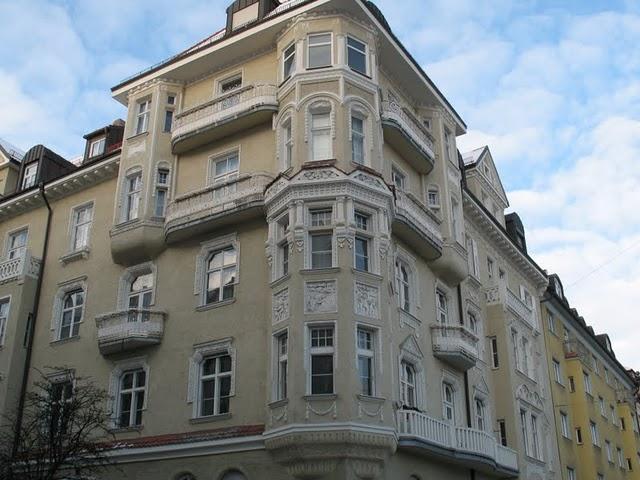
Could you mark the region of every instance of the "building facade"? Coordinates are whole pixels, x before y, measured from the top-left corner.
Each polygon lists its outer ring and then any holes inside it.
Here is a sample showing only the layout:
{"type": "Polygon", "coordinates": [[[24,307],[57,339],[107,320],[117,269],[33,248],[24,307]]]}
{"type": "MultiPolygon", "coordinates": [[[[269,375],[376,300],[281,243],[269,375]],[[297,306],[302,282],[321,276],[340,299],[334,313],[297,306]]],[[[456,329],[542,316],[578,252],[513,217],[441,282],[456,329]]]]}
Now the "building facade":
{"type": "MultiPolygon", "coordinates": [[[[112,453],[127,478],[215,479],[457,479],[520,478],[530,480],[563,478],[554,434],[554,414],[538,297],[547,287],[547,276],[526,253],[524,230],[517,216],[504,216],[508,202],[488,149],[460,157],[455,140],[467,126],[391,31],[381,12],[370,2],[358,0],[294,0],[282,4],[268,0],[237,0],[228,7],[226,27],[188,50],[113,87],[113,97],[127,108],[126,119],[87,134],[83,163],[76,167],[40,145],[27,153],[16,176],[16,191],[0,202],[0,233],[5,239],[5,260],[0,266],[0,308],[3,345],[0,355],[0,409],[11,410],[34,377],[32,368],[53,367],[52,382],[71,382],[74,376],[90,377],[109,391],[111,424],[116,440],[112,453]]],[[[106,471],[104,479],[123,474],[106,471]]]]}
{"type": "Polygon", "coordinates": [[[607,334],[596,335],[594,331],[567,301],[561,281],[557,275],[551,275],[549,285],[541,303],[545,325],[544,332],[556,423],[556,432],[564,478],[568,480],[586,478],[609,479],[640,479],[640,436],[638,422],[637,384],[635,378],[617,361],[607,334]]]}

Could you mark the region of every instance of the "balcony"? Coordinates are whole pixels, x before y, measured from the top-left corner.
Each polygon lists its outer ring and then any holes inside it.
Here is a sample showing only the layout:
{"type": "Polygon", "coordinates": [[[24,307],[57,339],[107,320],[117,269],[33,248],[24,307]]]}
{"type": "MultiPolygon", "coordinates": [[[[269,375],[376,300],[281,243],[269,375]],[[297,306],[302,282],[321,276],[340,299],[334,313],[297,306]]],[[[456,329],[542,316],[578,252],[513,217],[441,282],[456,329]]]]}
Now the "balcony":
{"type": "Polygon", "coordinates": [[[538,329],[538,326],[536,318],[536,311],[529,306],[514,293],[504,285],[495,285],[486,289],[485,293],[488,305],[502,304],[505,308],[528,324],[532,329],[538,329]]]}
{"type": "Polygon", "coordinates": [[[499,444],[491,434],[477,429],[455,426],[446,422],[432,418],[421,412],[406,410],[398,410],[398,448],[404,449],[420,455],[426,455],[445,459],[454,463],[472,468],[498,478],[509,478],[516,477],[518,473],[518,461],[517,452],[499,444]]]}
{"type": "Polygon", "coordinates": [[[266,186],[274,179],[270,175],[257,173],[244,175],[232,180],[215,184],[204,188],[178,197],[168,205],[165,221],[165,238],[167,242],[173,242],[229,224],[242,222],[261,214],[264,204],[264,193],[266,186]]]}
{"type": "Polygon", "coordinates": [[[585,345],[581,342],[577,340],[568,340],[563,342],[563,346],[564,354],[566,359],[572,359],[576,358],[580,360],[583,364],[589,368],[593,368],[593,356],[585,345]]]}
{"type": "Polygon", "coordinates": [[[465,247],[455,240],[452,242],[444,243],[441,256],[430,263],[430,268],[441,278],[451,285],[457,285],[468,277],[468,255],[465,247]]]}
{"type": "Polygon", "coordinates": [[[98,344],[101,354],[106,355],[122,352],[159,344],[162,342],[166,314],[162,311],[129,309],[99,316],[95,319],[97,328],[98,344]]]}
{"type": "Polygon", "coordinates": [[[476,365],[479,355],[477,344],[478,340],[477,336],[463,326],[459,325],[431,325],[432,347],[435,356],[448,363],[454,367],[462,371],[466,371],[476,365]]]}
{"type": "Polygon", "coordinates": [[[382,123],[384,134],[384,140],[394,147],[419,173],[426,174],[433,170],[435,160],[433,139],[429,133],[416,117],[406,109],[394,102],[384,101],[382,105],[382,123]]]}
{"type": "Polygon", "coordinates": [[[176,116],[171,138],[173,153],[180,154],[210,142],[247,129],[262,123],[270,121],[273,113],[278,110],[277,87],[273,85],[249,85],[182,112],[176,116]]]}
{"type": "Polygon", "coordinates": [[[396,189],[395,210],[395,216],[392,228],[396,234],[408,243],[427,260],[432,260],[438,258],[442,252],[442,238],[440,230],[439,221],[435,215],[417,199],[411,194],[396,189]]]}
{"type": "Polygon", "coordinates": [[[7,259],[1,262],[0,263],[0,284],[2,284],[28,277],[37,278],[39,274],[41,260],[33,257],[32,257],[29,251],[26,251],[24,255],[11,259],[7,259]]]}

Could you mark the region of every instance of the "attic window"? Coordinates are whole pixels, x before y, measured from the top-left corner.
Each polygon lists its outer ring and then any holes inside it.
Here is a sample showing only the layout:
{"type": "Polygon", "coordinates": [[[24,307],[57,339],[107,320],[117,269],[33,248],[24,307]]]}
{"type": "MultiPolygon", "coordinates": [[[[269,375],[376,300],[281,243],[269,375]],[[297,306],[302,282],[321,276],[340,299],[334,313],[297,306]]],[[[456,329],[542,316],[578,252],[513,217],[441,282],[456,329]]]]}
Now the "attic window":
{"type": "Polygon", "coordinates": [[[36,177],[38,168],[38,163],[34,162],[26,166],[24,172],[23,180],[22,189],[26,189],[31,187],[35,185],[36,181],[36,177]]]}
{"type": "Polygon", "coordinates": [[[100,155],[104,153],[105,149],[106,138],[102,136],[102,138],[92,141],[90,145],[89,152],[89,158],[95,157],[100,155]]]}

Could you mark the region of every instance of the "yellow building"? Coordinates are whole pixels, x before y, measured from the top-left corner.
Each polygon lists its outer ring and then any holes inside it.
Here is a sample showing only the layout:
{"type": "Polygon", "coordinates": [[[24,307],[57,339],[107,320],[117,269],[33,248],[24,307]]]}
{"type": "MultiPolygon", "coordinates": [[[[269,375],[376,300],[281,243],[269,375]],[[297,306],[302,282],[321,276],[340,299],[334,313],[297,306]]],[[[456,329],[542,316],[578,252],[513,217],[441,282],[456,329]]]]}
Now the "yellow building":
{"type": "Polygon", "coordinates": [[[568,302],[564,294],[561,282],[557,275],[551,275],[549,285],[541,302],[545,325],[544,332],[560,459],[564,480],[640,479],[640,465],[639,461],[640,441],[636,396],[637,386],[635,378],[622,366],[616,358],[607,334],[596,335],[594,331],[568,302]]]}

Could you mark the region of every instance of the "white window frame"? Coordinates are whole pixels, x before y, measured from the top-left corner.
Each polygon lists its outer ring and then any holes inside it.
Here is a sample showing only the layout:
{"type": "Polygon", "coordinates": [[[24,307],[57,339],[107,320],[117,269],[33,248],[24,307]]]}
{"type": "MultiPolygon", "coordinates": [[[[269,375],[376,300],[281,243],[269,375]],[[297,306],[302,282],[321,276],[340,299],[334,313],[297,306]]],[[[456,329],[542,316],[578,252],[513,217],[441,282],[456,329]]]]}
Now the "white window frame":
{"type": "Polygon", "coordinates": [[[415,289],[413,272],[408,263],[402,258],[396,257],[395,264],[395,285],[397,293],[396,294],[399,308],[408,313],[412,313],[415,309],[414,293],[415,289]],[[404,276],[402,273],[404,270],[404,276]]]}
{"type": "MultiPolygon", "coordinates": [[[[307,251],[305,261],[306,268],[312,270],[331,268],[335,267],[337,259],[335,231],[334,225],[335,223],[334,216],[336,208],[333,204],[322,204],[313,204],[307,205],[306,212],[306,218],[305,225],[307,233],[307,251]],[[329,266],[314,266],[314,260],[313,237],[318,235],[330,236],[331,252],[331,261],[329,266]],[[325,216],[321,223],[314,224],[314,215],[329,212],[328,223],[326,221],[327,217],[325,216]]],[[[320,250],[314,253],[322,253],[326,254],[328,250],[320,250]]]]}
{"type": "Polygon", "coordinates": [[[140,218],[142,214],[143,192],[143,178],[141,170],[134,170],[125,177],[123,210],[123,222],[126,222],[136,220],[140,218]],[[138,179],[136,183],[135,179],[138,179]]]}
{"type": "Polygon", "coordinates": [[[103,137],[93,140],[90,142],[88,158],[93,158],[101,155],[105,153],[106,137],[103,137]]]}
{"type": "Polygon", "coordinates": [[[583,371],[583,380],[585,391],[585,393],[591,396],[593,396],[593,392],[591,380],[590,376],[587,372],[583,371]]]}
{"type": "Polygon", "coordinates": [[[368,211],[364,211],[356,208],[354,212],[354,223],[356,232],[354,240],[354,261],[353,265],[356,270],[364,272],[375,272],[374,263],[375,258],[374,251],[374,242],[375,220],[374,215],[368,211]],[[359,256],[357,249],[358,241],[363,242],[366,249],[365,255],[359,256]],[[364,258],[366,264],[364,268],[358,268],[358,257],[364,258]]]}
{"type": "Polygon", "coordinates": [[[446,380],[442,382],[442,416],[444,421],[455,425],[456,421],[456,390],[454,385],[450,382],[446,380]],[[447,400],[447,392],[450,392],[451,400],[447,400]]]}
{"type": "MultiPolygon", "coordinates": [[[[332,395],[336,393],[336,370],[337,330],[335,322],[322,322],[316,323],[306,323],[305,334],[305,343],[306,355],[305,355],[307,375],[307,395],[332,395]],[[331,356],[332,360],[332,392],[313,393],[313,379],[314,375],[313,368],[313,356],[331,356]],[[331,330],[332,337],[331,345],[319,346],[312,346],[313,334],[314,330],[331,330]]],[[[325,336],[325,341],[329,337],[325,336]]]]}
{"type": "Polygon", "coordinates": [[[620,447],[616,447],[617,456],[618,460],[618,466],[622,469],[626,468],[625,467],[624,455],[623,451],[620,447]]]}
{"type": "Polygon", "coordinates": [[[330,103],[326,107],[323,101],[322,106],[316,105],[309,113],[309,143],[310,147],[309,154],[309,161],[322,161],[331,159],[333,156],[333,131],[332,122],[333,111],[330,103]],[[327,143],[327,152],[323,155],[320,149],[321,146],[319,142],[326,137],[327,143]],[[316,119],[322,116],[327,118],[326,124],[316,125],[316,119]]]}
{"type": "Polygon", "coordinates": [[[209,157],[207,180],[208,186],[221,186],[213,193],[220,196],[227,195],[235,192],[237,187],[235,183],[239,177],[240,165],[240,148],[234,148],[223,152],[219,153],[209,157]],[[227,170],[220,174],[216,173],[217,165],[223,162],[227,163],[227,170]],[[229,169],[230,160],[235,159],[235,169],[229,169]]]}
{"type": "Polygon", "coordinates": [[[288,383],[289,365],[288,361],[289,341],[289,330],[286,328],[273,334],[273,347],[274,357],[273,380],[273,401],[279,401],[287,399],[288,395],[288,383]]]}
{"type": "Polygon", "coordinates": [[[138,135],[145,133],[149,131],[149,125],[151,110],[151,98],[144,98],[146,99],[141,99],[136,102],[136,107],[135,116],[136,118],[135,129],[136,127],[135,134],[138,135]]]}
{"type": "Polygon", "coordinates": [[[281,122],[281,138],[282,146],[281,144],[282,158],[282,171],[286,171],[292,167],[293,161],[294,142],[293,123],[293,117],[289,115],[281,122]]]}
{"type": "Polygon", "coordinates": [[[469,273],[475,277],[476,279],[480,279],[480,271],[479,264],[477,243],[475,239],[469,235],[467,235],[467,255],[468,259],[469,273]]]}
{"type": "Polygon", "coordinates": [[[548,308],[547,310],[547,316],[548,328],[551,333],[555,335],[557,335],[557,331],[556,320],[555,316],[548,308]]]}
{"type": "Polygon", "coordinates": [[[540,435],[538,419],[537,415],[530,414],[531,428],[531,436],[532,450],[533,457],[539,460],[543,460],[542,451],[540,440],[540,435]]]}
{"type": "Polygon", "coordinates": [[[345,58],[347,66],[353,71],[361,74],[366,76],[370,76],[369,55],[369,48],[367,43],[360,40],[354,36],[346,35],[345,42],[346,52],[345,58]],[[360,54],[364,57],[364,72],[360,71],[349,64],[349,51],[352,50],[360,54]],[[349,44],[350,39],[360,44],[364,47],[364,50],[361,50],[349,44]]]}
{"type": "Polygon", "coordinates": [[[351,142],[351,161],[356,164],[361,165],[367,165],[366,156],[366,139],[367,121],[366,117],[357,110],[352,110],[349,121],[351,142]],[[354,125],[355,124],[354,120],[358,120],[361,124],[362,128],[360,131],[355,130],[354,125]],[[360,157],[357,157],[356,148],[356,143],[357,141],[361,148],[360,157]]]}
{"type": "Polygon", "coordinates": [[[219,352],[203,356],[199,366],[198,379],[198,418],[206,418],[230,414],[231,391],[231,387],[233,371],[233,357],[227,352],[219,352]],[[214,381],[213,413],[207,414],[203,413],[204,403],[204,394],[203,383],[214,381]],[[221,393],[221,384],[223,380],[229,378],[229,395],[223,397],[221,393]],[[213,361],[215,368],[214,372],[205,375],[204,371],[204,367],[207,361],[213,361]],[[222,359],[229,357],[229,370],[221,370],[222,359]],[[222,411],[221,402],[223,398],[227,399],[229,404],[227,411],[222,411]]]}
{"type": "Polygon", "coordinates": [[[71,211],[71,228],[70,251],[76,252],[90,249],[90,237],[92,228],[94,212],[94,202],[89,202],[75,207],[71,211]],[[79,233],[80,229],[85,229],[84,237],[84,241],[78,244],[79,233]],[[80,212],[83,212],[88,210],[88,217],[80,222],[79,220],[80,212]]]}
{"type": "Polygon", "coordinates": [[[477,429],[483,431],[487,431],[487,409],[485,399],[475,396],[474,399],[475,424],[477,429]]]}
{"type": "Polygon", "coordinates": [[[560,362],[554,358],[553,357],[552,362],[554,373],[554,378],[557,383],[561,385],[564,385],[563,381],[563,377],[560,362]]]}
{"type": "Polygon", "coordinates": [[[229,94],[242,88],[244,84],[244,76],[242,71],[238,71],[227,75],[221,78],[216,81],[216,92],[217,96],[221,96],[229,94]],[[225,85],[236,83],[239,78],[240,82],[236,85],[229,89],[225,90],[224,91],[225,85]]]}
{"type": "Polygon", "coordinates": [[[575,470],[574,469],[570,467],[566,467],[567,475],[567,480],[576,480],[575,470]]]}
{"type": "Polygon", "coordinates": [[[0,347],[4,345],[5,340],[6,336],[7,326],[9,318],[11,305],[11,296],[7,296],[0,298],[0,347]]]}
{"type": "Polygon", "coordinates": [[[225,305],[234,301],[238,292],[238,285],[240,284],[241,264],[241,256],[240,243],[236,233],[232,233],[201,243],[201,248],[196,258],[196,262],[194,288],[194,294],[197,298],[197,308],[202,309],[212,308],[221,305],[225,305]],[[208,273],[208,262],[214,252],[223,250],[230,247],[234,248],[236,253],[235,273],[234,294],[232,298],[222,301],[214,303],[207,303],[208,273]]]}
{"type": "Polygon", "coordinates": [[[25,166],[22,183],[22,190],[30,188],[36,185],[37,175],[39,168],[39,163],[36,161],[34,161],[25,166]]]}
{"type": "Polygon", "coordinates": [[[290,273],[291,249],[289,240],[291,227],[290,224],[290,213],[287,211],[274,221],[275,227],[275,241],[276,245],[275,266],[273,273],[273,280],[284,277],[290,273]]]}
{"type": "Polygon", "coordinates": [[[125,429],[138,428],[142,427],[143,423],[143,417],[147,401],[148,379],[147,370],[143,367],[137,367],[135,368],[126,370],[121,373],[118,385],[116,419],[117,428],[125,429]],[[127,425],[123,425],[120,420],[122,413],[122,396],[126,394],[131,395],[131,401],[129,415],[129,421],[127,425]],[[123,382],[125,375],[133,374],[132,386],[129,388],[123,388],[123,382]],[[143,398],[142,402],[143,404],[140,410],[140,422],[136,424],[137,408],[137,400],[142,393],[143,398]],[[144,386],[138,385],[138,373],[144,373],[144,386]]]}
{"type": "Polygon", "coordinates": [[[417,383],[418,374],[414,363],[413,363],[408,360],[402,359],[400,363],[400,402],[402,406],[406,406],[412,408],[417,408],[418,404],[418,387],[417,383]],[[411,382],[409,377],[406,372],[409,371],[413,376],[413,382],[411,382]]]}
{"type": "Polygon", "coordinates": [[[5,259],[8,260],[21,258],[25,257],[26,253],[29,235],[29,227],[22,227],[8,233],[6,239],[5,259]],[[16,245],[13,244],[14,240],[20,238],[24,238],[24,242],[20,244],[16,245]]]}
{"type": "Polygon", "coordinates": [[[427,186],[427,206],[434,210],[438,210],[441,208],[440,193],[440,188],[436,185],[431,184],[427,186]]]}
{"type": "Polygon", "coordinates": [[[520,410],[520,414],[521,432],[523,439],[525,450],[526,455],[530,456],[531,451],[531,447],[529,441],[528,411],[522,408],[520,410]]]}
{"type": "Polygon", "coordinates": [[[79,336],[79,330],[80,326],[83,322],[86,305],[86,294],[83,288],[81,287],[66,292],[62,299],[61,311],[60,318],[58,323],[57,340],[65,340],[79,336]],[[69,325],[69,334],[63,337],[62,334],[64,314],[70,312],[71,318],[69,325]],[[75,296],[81,293],[82,302],[78,304],[75,298],[71,307],[65,307],[66,299],[71,296],[75,296]],[[80,309],[80,318],[76,322],[76,311],[80,309]],[[74,329],[77,329],[77,333],[74,334],[74,329]]]}
{"type": "Polygon", "coordinates": [[[169,201],[169,194],[171,174],[170,169],[167,165],[158,165],[155,171],[155,193],[154,216],[158,218],[164,218],[166,215],[167,208],[169,201]],[[161,196],[163,197],[161,202],[161,196]]]}
{"type": "Polygon", "coordinates": [[[392,174],[391,176],[392,180],[392,184],[399,190],[404,192],[407,188],[407,176],[405,172],[395,165],[392,165],[392,174]]]}
{"type": "Polygon", "coordinates": [[[295,41],[286,47],[283,51],[282,58],[282,80],[283,82],[293,76],[296,72],[297,45],[295,41]],[[291,65],[289,73],[286,68],[288,60],[291,60],[291,65]],[[286,53],[290,51],[292,49],[291,53],[286,53]]]}
{"type": "Polygon", "coordinates": [[[591,433],[592,444],[599,447],[600,445],[600,439],[598,427],[596,423],[595,422],[590,420],[590,435],[591,433]]]}
{"type": "Polygon", "coordinates": [[[449,308],[449,300],[446,292],[439,288],[437,288],[435,293],[436,313],[436,320],[439,325],[450,325],[449,308]]]}
{"type": "Polygon", "coordinates": [[[614,463],[612,448],[611,442],[609,440],[605,440],[605,449],[607,460],[610,463],[614,463]]]}
{"type": "Polygon", "coordinates": [[[314,32],[307,35],[306,44],[306,57],[307,69],[315,69],[331,67],[335,64],[334,58],[333,37],[333,32],[314,32]],[[322,65],[311,65],[311,57],[310,52],[312,48],[326,47],[328,44],[330,52],[330,63],[322,65]],[[326,42],[311,45],[310,39],[313,37],[318,37],[321,36],[329,36],[330,40],[326,42]]]}
{"type": "Polygon", "coordinates": [[[358,324],[355,331],[356,349],[356,365],[358,374],[359,386],[359,395],[375,397],[377,385],[376,376],[377,365],[376,358],[377,330],[358,324]],[[360,359],[362,358],[369,362],[369,389],[365,392],[363,388],[363,376],[360,370],[360,359]],[[367,346],[365,340],[364,345],[361,341],[361,332],[364,337],[368,335],[368,339],[369,345],[367,346]]]}
{"type": "Polygon", "coordinates": [[[561,432],[563,437],[569,439],[571,439],[571,431],[568,414],[564,412],[560,411],[561,428],[561,432]]]}

